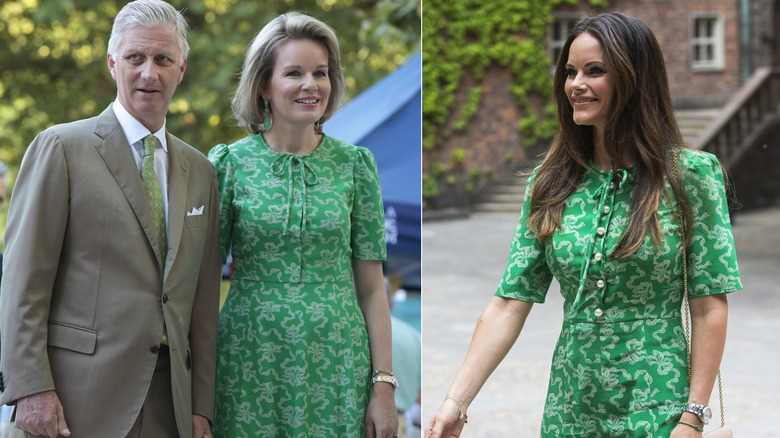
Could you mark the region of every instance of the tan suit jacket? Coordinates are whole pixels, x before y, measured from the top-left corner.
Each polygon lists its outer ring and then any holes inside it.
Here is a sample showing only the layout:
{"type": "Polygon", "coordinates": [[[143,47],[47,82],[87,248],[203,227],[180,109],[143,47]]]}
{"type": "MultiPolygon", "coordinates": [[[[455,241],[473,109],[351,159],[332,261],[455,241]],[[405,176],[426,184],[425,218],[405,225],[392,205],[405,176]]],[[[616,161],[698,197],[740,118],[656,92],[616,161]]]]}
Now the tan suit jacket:
{"type": "Polygon", "coordinates": [[[142,407],[155,366],[164,322],[167,328],[171,359],[173,395],[177,422],[182,438],[192,437],[192,413],[212,418],[220,273],[218,242],[218,201],[216,176],[212,166],[200,152],[167,133],[169,160],[168,254],[164,273],[160,267],[150,211],[133,154],[111,106],[97,117],[52,127],[37,136],[25,154],[10,203],[6,234],[0,312],[2,393],[0,402],[7,404],[26,396],[48,390],[57,390],[72,437],[125,437],[142,407]]]}

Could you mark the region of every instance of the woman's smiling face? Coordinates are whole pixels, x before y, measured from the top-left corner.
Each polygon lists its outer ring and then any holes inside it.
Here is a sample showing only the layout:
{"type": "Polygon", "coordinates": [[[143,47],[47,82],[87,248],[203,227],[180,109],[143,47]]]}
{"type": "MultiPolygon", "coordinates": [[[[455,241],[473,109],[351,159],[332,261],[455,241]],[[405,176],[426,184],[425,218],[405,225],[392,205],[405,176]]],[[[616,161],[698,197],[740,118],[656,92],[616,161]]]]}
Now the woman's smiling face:
{"type": "Polygon", "coordinates": [[[615,86],[613,78],[607,67],[600,42],[586,31],[575,38],[570,45],[566,67],[567,75],[565,86],[565,91],[573,108],[573,119],[576,124],[593,126],[597,129],[602,129],[605,124],[615,90],[615,86]]]}
{"type": "Polygon", "coordinates": [[[328,52],[321,43],[307,39],[289,40],[277,48],[272,76],[269,82],[268,90],[263,92],[263,97],[268,99],[272,108],[274,120],[274,124],[312,125],[322,117],[327,107],[331,89],[330,79],[328,75],[328,52]]]}

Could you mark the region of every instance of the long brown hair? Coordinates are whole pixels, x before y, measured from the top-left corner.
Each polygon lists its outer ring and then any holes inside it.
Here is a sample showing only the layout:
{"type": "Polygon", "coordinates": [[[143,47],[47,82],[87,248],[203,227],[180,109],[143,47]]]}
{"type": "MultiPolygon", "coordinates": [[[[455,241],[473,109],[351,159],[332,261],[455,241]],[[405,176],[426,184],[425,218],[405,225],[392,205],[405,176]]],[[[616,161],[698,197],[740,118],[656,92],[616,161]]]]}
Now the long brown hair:
{"type": "Polygon", "coordinates": [[[612,163],[620,163],[629,151],[635,152],[637,158],[636,185],[632,200],[630,223],[612,256],[625,257],[634,253],[640,246],[649,228],[654,244],[658,244],[661,232],[656,212],[665,187],[665,177],[669,179],[675,197],[686,219],[690,223],[690,207],[680,185],[673,177],[672,166],[678,165],[673,158],[673,148],[683,147],[683,140],[674,117],[663,55],[652,31],[638,19],[621,13],[605,13],[584,19],[571,32],[558,59],[554,76],[554,98],[557,109],[559,128],[532,185],[533,193],[529,217],[529,227],[541,238],[549,238],[560,225],[564,203],[576,188],[594,156],[594,127],[575,125],[573,118],[573,109],[565,91],[569,50],[574,39],[586,31],[600,42],[608,71],[612,76],[615,88],[613,101],[604,126],[605,147],[612,163]]]}

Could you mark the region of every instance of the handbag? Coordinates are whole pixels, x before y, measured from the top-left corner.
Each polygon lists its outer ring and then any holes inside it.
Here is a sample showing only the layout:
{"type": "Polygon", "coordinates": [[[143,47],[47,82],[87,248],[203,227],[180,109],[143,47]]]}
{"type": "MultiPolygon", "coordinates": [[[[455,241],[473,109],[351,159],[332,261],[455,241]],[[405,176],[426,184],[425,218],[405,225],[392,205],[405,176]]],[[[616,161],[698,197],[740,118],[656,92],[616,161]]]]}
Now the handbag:
{"type": "MultiPolygon", "coordinates": [[[[688,299],[688,281],[687,258],[687,253],[685,241],[685,224],[681,209],[678,208],[678,218],[681,229],[683,265],[684,294],[683,298],[684,308],[684,317],[686,337],[686,344],[688,367],[688,372],[689,382],[691,379],[691,370],[690,366],[691,358],[690,310],[688,299]]],[[[721,372],[719,369],[717,377],[720,413],[720,427],[704,433],[703,436],[707,438],[733,438],[733,433],[730,427],[725,424],[724,406],[724,402],[722,386],[721,372]]],[[[673,166],[674,178],[682,184],[678,174],[679,154],[679,149],[675,149],[675,165],[673,166]]]]}

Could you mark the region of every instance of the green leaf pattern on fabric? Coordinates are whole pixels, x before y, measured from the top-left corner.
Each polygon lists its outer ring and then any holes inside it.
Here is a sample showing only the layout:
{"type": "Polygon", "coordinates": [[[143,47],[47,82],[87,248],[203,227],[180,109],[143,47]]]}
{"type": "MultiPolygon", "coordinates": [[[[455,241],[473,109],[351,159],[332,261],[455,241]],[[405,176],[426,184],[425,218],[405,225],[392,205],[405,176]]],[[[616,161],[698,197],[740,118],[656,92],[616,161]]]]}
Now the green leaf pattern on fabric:
{"type": "MultiPolygon", "coordinates": [[[[681,240],[674,201],[663,195],[657,213],[663,233],[659,247],[653,246],[649,233],[640,249],[630,257],[618,260],[610,256],[628,226],[630,206],[634,187],[635,167],[613,171],[594,169],[585,173],[581,182],[565,204],[561,227],[549,240],[541,241],[526,227],[534,175],[530,179],[504,276],[496,292],[499,296],[542,304],[553,278],[559,282],[564,300],[564,322],[554,353],[541,433],[541,437],[668,437],[677,422],[688,396],[688,384],[685,339],[681,321],[683,288],[681,240]]],[[[689,292],[691,297],[734,292],[741,288],[721,168],[715,156],[704,152],[683,150],[680,154],[685,190],[691,200],[694,223],[690,224],[692,239],[688,248],[689,292]]]]}
{"type": "Polygon", "coordinates": [[[243,138],[230,146],[218,145],[209,154],[220,181],[221,235],[223,258],[232,249],[234,271],[230,291],[219,317],[218,356],[214,437],[298,437],[319,436],[360,437],[365,435],[363,421],[370,393],[371,363],[366,325],[354,291],[352,261],[386,259],[383,209],[375,160],[369,151],[326,136],[312,153],[302,156],[274,152],[259,134],[243,138]]]}

